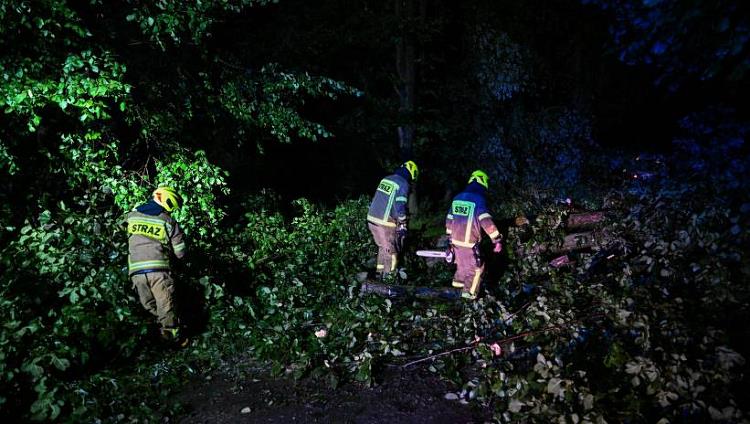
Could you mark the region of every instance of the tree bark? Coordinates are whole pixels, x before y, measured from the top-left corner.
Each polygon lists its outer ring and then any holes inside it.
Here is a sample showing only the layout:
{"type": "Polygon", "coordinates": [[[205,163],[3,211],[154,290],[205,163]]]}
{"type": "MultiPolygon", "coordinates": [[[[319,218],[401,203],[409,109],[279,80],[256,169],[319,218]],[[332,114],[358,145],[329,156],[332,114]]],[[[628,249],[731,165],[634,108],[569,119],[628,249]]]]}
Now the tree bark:
{"type": "Polygon", "coordinates": [[[412,121],[415,103],[415,87],[416,77],[415,54],[415,45],[412,27],[415,22],[415,7],[414,0],[396,0],[396,16],[399,26],[399,37],[396,48],[396,67],[398,79],[397,90],[399,97],[399,113],[402,123],[397,129],[399,140],[399,149],[404,160],[411,159],[413,152],[413,144],[415,129],[412,121]]]}
{"type": "Polygon", "coordinates": [[[564,254],[577,251],[589,249],[595,246],[606,244],[612,240],[610,233],[605,230],[596,230],[565,235],[562,242],[547,242],[536,245],[529,249],[522,247],[515,252],[520,256],[526,255],[547,254],[564,254]]]}
{"type": "Polygon", "coordinates": [[[604,212],[590,212],[588,213],[571,214],[568,218],[566,224],[568,229],[572,230],[575,229],[591,228],[592,227],[603,222],[605,218],[604,212]]]}
{"type": "Polygon", "coordinates": [[[422,299],[441,299],[450,300],[460,298],[462,290],[449,287],[436,288],[432,287],[420,287],[392,285],[381,283],[367,281],[362,283],[360,290],[360,294],[374,294],[388,298],[401,298],[412,297],[422,299]]]}
{"type": "MultiPolygon", "coordinates": [[[[399,98],[399,115],[401,123],[397,129],[400,153],[402,161],[414,159],[413,145],[415,136],[415,127],[413,121],[413,117],[415,106],[416,69],[414,29],[417,19],[415,0],[395,0],[395,11],[399,29],[399,36],[396,46],[396,58],[397,84],[396,88],[399,98]]],[[[413,214],[417,213],[418,205],[416,188],[412,187],[408,202],[409,211],[413,214]]],[[[420,18],[424,16],[425,2],[421,1],[420,18]]]]}

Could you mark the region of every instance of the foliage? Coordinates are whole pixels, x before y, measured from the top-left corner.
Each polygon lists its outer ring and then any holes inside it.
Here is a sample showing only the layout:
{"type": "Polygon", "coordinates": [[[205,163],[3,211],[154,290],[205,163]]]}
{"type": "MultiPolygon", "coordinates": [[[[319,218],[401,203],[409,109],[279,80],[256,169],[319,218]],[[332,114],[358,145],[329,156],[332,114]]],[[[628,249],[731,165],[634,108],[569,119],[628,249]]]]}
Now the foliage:
{"type": "Polygon", "coordinates": [[[749,180],[748,153],[746,139],[750,129],[747,124],[738,119],[734,110],[726,108],[709,108],[704,111],[693,113],[680,119],[679,124],[682,133],[674,142],[676,154],[675,168],[691,180],[708,181],[718,190],[744,190],[749,180]]]}
{"type": "Polygon", "coordinates": [[[477,31],[477,66],[477,78],[486,96],[499,101],[508,100],[517,94],[527,90],[533,77],[526,71],[531,67],[528,63],[530,61],[529,54],[523,47],[513,42],[507,34],[485,28],[477,31]]]}
{"type": "Polygon", "coordinates": [[[221,19],[221,14],[236,14],[247,8],[254,6],[263,6],[278,1],[276,0],[243,0],[238,2],[214,1],[189,1],[177,3],[167,2],[156,2],[152,4],[139,5],[136,1],[128,1],[132,8],[131,12],[126,16],[126,20],[137,22],[142,33],[158,44],[161,49],[166,49],[169,41],[178,44],[190,41],[197,43],[205,42],[205,38],[209,37],[212,26],[221,19]]]}
{"type": "Polygon", "coordinates": [[[639,1],[582,0],[583,4],[593,4],[612,14],[615,18],[610,30],[621,60],[629,64],[643,63],[653,65],[659,72],[657,83],[668,85],[674,91],[691,77],[702,80],[725,79],[740,81],[748,72],[747,49],[750,38],[750,23],[747,18],[746,5],[742,2],[727,0],[712,2],[674,2],[655,0],[639,1]]]}
{"type": "Polygon", "coordinates": [[[315,141],[321,138],[333,136],[323,125],[305,120],[297,113],[295,108],[305,104],[305,97],[327,97],[335,100],[340,94],[361,95],[358,91],[330,78],[314,77],[307,74],[296,74],[280,71],[278,65],[272,64],[263,67],[257,77],[248,78],[248,74],[241,74],[235,79],[227,81],[221,91],[221,103],[232,116],[243,124],[239,132],[241,136],[247,129],[264,128],[275,138],[282,142],[290,143],[294,136],[315,141]]]}

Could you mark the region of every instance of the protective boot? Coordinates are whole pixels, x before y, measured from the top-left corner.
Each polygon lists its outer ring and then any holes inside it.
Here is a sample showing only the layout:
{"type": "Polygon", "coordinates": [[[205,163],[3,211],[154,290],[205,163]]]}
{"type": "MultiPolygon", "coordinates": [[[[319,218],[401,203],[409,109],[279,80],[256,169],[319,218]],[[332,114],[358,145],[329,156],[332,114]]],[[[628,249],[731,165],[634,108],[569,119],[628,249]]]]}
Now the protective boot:
{"type": "Polygon", "coordinates": [[[160,329],[160,333],[162,340],[170,344],[181,348],[186,347],[189,343],[189,338],[182,336],[179,327],[165,327],[160,329]]]}

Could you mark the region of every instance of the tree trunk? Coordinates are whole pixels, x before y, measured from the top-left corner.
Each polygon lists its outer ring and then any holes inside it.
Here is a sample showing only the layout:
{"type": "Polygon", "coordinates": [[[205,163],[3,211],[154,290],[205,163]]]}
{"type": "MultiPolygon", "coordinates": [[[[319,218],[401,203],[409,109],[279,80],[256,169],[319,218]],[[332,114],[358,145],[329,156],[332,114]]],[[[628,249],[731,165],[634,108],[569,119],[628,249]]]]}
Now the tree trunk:
{"type": "Polygon", "coordinates": [[[439,299],[450,300],[460,298],[461,294],[461,290],[450,287],[443,287],[439,288],[431,287],[420,287],[392,285],[381,283],[367,281],[362,283],[360,290],[360,294],[374,294],[388,298],[401,298],[412,297],[422,299],[439,299]]]}
{"type": "Polygon", "coordinates": [[[589,249],[595,246],[600,246],[605,245],[613,239],[609,232],[605,230],[590,231],[570,234],[566,235],[561,242],[547,242],[536,245],[528,249],[524,247],[519,248],[516,253],[520,256],[542,254],[562,254],[589,249]]]}
{"type": "MultiPolygon", "coordinates": [[[[416,22],[415,0],[395,0],[395,11],[399,29],[399,36],[396,46],[396,69],[398,78],[396,90],[399,97],[399,114],[401,123],[397,130],[400,154],[403,161],[414,159],[413,145],[415,134],[415,129],[413,121],[413,117],[415,106],[415,94],[416,72],[414,29],[416,22]]],[[[417,198],[416,189],[413,187],[410,193],[408,204],[409,211],[413,214],[417,214],[417,198]]],[[[424,2],[420,8],[420,16],[424,13],[424,2]]]]}
{"type": "Polygon", "coordinates": [[[575,229],[591,228],[592,227],[603,222],[605,218],[604,212],[590,212],[588,213],[571,214],[568,218],[566,224],[568,229],[572,230],[575,229]]]}
{"type": "Polygon", "coordinates": [[[396,67],[398,79],[397,90],[399,97],[399,113],[402,123],[398,128],[399,148],[403,159],[407,160],[412,158],[413,152],[413,144],[415,129],[412,121],[415,103],[415,87],[416,77],[414,32],[412,27],[415,23],[415,7],[414,0],[396,0],[396,16],[399,26],[399,37],[396,48],[396,67]]]}

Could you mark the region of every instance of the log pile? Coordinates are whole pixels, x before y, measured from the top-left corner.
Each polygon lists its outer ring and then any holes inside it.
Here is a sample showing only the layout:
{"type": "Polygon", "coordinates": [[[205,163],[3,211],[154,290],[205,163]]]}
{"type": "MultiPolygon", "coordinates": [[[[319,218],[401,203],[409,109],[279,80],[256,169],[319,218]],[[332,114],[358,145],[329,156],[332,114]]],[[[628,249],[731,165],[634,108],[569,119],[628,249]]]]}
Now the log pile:
{"type": "MultiPolygon", "coordinates": [[[[605,213],[601,211],[570,214],[564,222],[560,222],[556,227],[562,226],[568,234],[563,237],[562,241],[554,241],[538,244],[530,248],[526,248],[522,247],[516,251],[518,255],[529,255],[544,254],[559,255],[589,249],[595,246],[605,244],[611,240],[611,236],[607,230],[599,227],[603,224],[606,218],[605,213]]],[[[522,228],[529,225],[529,221],[526,217],[520,216],[515,219],[516,226],[522,228]]],[[[537,220],[546,218],[544,217],[537,217],[537,220]]]]}

